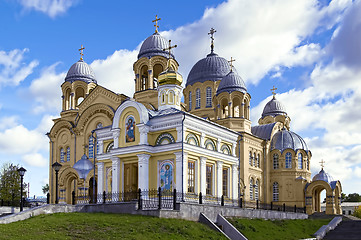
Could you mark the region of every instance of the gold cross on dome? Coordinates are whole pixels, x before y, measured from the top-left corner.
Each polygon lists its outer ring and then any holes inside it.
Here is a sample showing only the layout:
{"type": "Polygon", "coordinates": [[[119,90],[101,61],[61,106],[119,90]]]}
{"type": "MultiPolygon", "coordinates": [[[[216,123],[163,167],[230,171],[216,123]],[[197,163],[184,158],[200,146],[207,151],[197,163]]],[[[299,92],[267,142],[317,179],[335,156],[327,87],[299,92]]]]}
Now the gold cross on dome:
{"type": "Polygon", "coordinates": [[[169,56],[169,60],[171,57],[171,50],[172,48],[176,48],[177,46],[178,45],[171,46],[171,40],[169,40],[169,47],[162,50],[164,51],[168,51],[169,56]]]}
{"type": "Polygon", "coordinates": [[[83,51],[85,49],[82,44],[80,49],[79,49],[81,57],[80,56],[80,60],[83,60],[83,54],[84,56],[83,51]]]}
{"type": "Polygon", "coordinates": [[[230,63],[230,71],[234,70],[233,69],[233,62],[236,61],[236,60],[231,57],[231,60],[227,61],[230,63]]]}
{"type": "Polygon", "coordinates": [[[213,52],[214,46],[214,33],[217,31],[213,28],[211,28],[209,33],[207,34],[210,35],[211,41],[211,52],[213,52]]]}
{"type": "Polygon", "coordinates": [[[321,164],[322,170],[324,167],[325,161],[323,159],[319,162],[321,164]]]}
{"type": "Polygon", "coordinates": [[[275,97],[276,93],[275,90],[277,90],[277,87],[276,89],[274,85],[272,89],[269,90],[271,90],[274,97],[275,97]]]}
{"type": "Polygon", "coordinates": [[[162,19],[160,18],[158,18],[157,15],[156,15],[155,19],[151,22],[155,22],[154,26],[155,28],[155,33],[159,32],[158,31],[159,25],[158,26],[158,21],[162,19]]]}

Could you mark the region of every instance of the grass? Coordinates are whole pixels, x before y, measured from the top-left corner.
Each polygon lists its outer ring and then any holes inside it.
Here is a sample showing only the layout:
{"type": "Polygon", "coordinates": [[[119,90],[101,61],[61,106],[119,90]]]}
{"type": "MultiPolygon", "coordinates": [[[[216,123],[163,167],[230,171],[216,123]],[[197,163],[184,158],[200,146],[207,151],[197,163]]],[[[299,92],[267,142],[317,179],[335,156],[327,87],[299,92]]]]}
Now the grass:
{"type": "Polygon", "coordinates": [[[285,240],[291,240],[296,239],[311,238],[314,233],[323,225],[327,225],[331,219],[318,219],[296,220],[275,220],[251,219],[227,218],[240,232],[250,240],[265,240],[263,239],[272,240],[280,239],[285,240]]]}
{"type": "Polygon", "coordinates": [[[217,232],[200,223],[177,219],[167,219],[145,216],[116,214],[94,213],[58,213],[49,215],[40,215],[23,221],[7,224],[0,224],[0,239],[103,239],[101,240],[110,239],[183,239],[225,239],[224,236],[217,232]]]}

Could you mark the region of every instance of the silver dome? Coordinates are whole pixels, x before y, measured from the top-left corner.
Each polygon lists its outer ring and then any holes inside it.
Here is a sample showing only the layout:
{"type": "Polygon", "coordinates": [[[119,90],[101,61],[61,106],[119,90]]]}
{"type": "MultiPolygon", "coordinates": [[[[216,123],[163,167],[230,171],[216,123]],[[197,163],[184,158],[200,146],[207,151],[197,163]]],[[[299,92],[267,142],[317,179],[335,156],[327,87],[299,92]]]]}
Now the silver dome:
{"type": "Polygon", "coordinates": [[[93,71],[89,65],[82,60],[79,60],[79,61],[73,64],[69,70],[65,79],[65,81],[73,82],[77,80],[83,81],[88,83],[92,82],[96,83],[95,75],[93,71]]]}
{"type": "Polygon", "coordinates": [[[201,82],[202,83],[208,80],[215,81],[220,80],[229,73],[230,66],[227,60],[221,57],[214,53],[209,53],[207,57],[200,60],[193,66],[188,76],[186,86],[191,85],[192,85],[197,82],[201,82]]]}
{"type": "MultiPolygon", "coordinates": [[[[143,43],[141,47],[138,55],[138,59],[143,58],[141,57],[146,57],[150,58],[154,56],[162,56],[167,58],[169,57],[169,53],[167,51],[163,51],[163,49],[168,48],[168,41],[164,38],[157,32],[147,38],[143,43]]],[[[171,57],[174,58],[174,54],[171,54],[171,57]]]]}
{"type": "Polygon", "coordinates": [[[216,93],[217,95],[223,92],[227,92],[230,93],[234,91],[239,91],[245,93],[247,92],[247,89],[243,80],[238,74],[233,71],[231,71],[224,77],[223,77],[219,85],[216,93]]]}
{"type": "Polygon", "coordinates": [[[264,118],[266,116],[272,116],[274,117],[278,115],[286,115],[287,117],[287,113],[285,108],[283,104],[275,98],[275,96],[273,96],[273,97],[265,106],[262,114],[262,118],[264,118]]]}
{"type": "Polygon", "coordinates": [[[324,181],[328,183],[330,183],[334,181],[332,177],[324,171],[323,167],[320,172],[313,177],[312,181],[316,181],[319,180],[324,181]]]}
{"type": "Polygon", "coordinates": [[[308,151],[308,149],[307,145],[303,139],[302,137],[301,137],[297,134],[284,128],[280,131],[279,131],[272,137],[270,149],[272,152],[272,150],[277,149],[282,152],[287,149],[291,149],[295,151],[299,150],[303,150],[308,151]]]}

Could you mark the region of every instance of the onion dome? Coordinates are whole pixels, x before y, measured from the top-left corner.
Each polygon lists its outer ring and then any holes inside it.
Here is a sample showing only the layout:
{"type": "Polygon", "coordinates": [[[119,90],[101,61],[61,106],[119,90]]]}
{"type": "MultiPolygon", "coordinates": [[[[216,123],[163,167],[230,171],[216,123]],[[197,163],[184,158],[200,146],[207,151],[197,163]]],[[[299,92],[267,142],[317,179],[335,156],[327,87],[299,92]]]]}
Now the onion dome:
{"type": "Polygon", "coordinates": [[[200,60],[193,66],[188,76],[186,86],[191,85],[195,84],[194,83],[198,82],[202,83],[208,80],[215,81],[220,80],[229,73],[229,64],[227,60],[222,57],[220,57],[215,53],[211,52],[211,53],[207,55],[207,57],[200,60]]]}
{"type": "Polygon", "coordinates": [[[325,172],[323,168],[322,168],[320,172],[313,177],[312,181],[316,181],[319,180],[324,181],[328,183],[330,183],[334,181],[332,177],[327,173],[325,172]]]}
{"type": "Polygon", "coordinates": [[[238,74],[233,71],[231,71],[224,77],[223,77],[219,85],[216,93],[217,95],[223,92],[227,92],[230,93],[234,91],[239,91],[245,93],[247,92],[247,89],[243,80],[238,74]]]}
{"type": "Polygon", "coordinates": [[[183,80],[182,75],[180,74],[171,67],[170,67],[166,69],[166,71],[160,73],[158,77],[158,81],[159,85],[171,84],[175,84],[180,86],[182,84],[183,80]]]}
{"type": "Polygon", "coordinates": [[[289,131],[285,128],[283,128],[283,129],[279,131],[272,137],[270,149],[271,151],[275,149],[277,149],[282,152],[287,149],[291,149],[295,151],[299,150],[303,150],[308,151],[308,149],[307,145],[303,139],[302,137],[301,137],[297,134],[291,131],[289,131]]]}
{"type": "Polygon", "coordinates": [[[87,83],[92,83],[90,82],[96,83],[95,75],[93,71],[89,65],[82,60],[79,60],[79,61],[73,64],[69,70],[66,76],[65,81],[73,82],[77,80],[86,82],[87,83]]]}
{"type": "Polygon", "coordinates": [[[73,167],[77,172],[78,173],[80,178],[83,179],[85,179],[90,171],[91,170],[93,169],[93,164],[88,158],[85,154],[84,154],[79,161],[76,162],[73,166],[73,167]]]}
{"type": "Polygon", "coordinates": [[[272,116],[274,117],[278,115],[283,115],[287,116],[286,110],[283,104],[275,98],[275,96],[273,96],[273,97],[265,106],[262,114],[262,118],[264,118],[266,116],[272,116]]]}
{"type": "MultiPolygon", "coordinates": [[[[168,43],[166,39],[161,36],[158,32],[156,32],[147,38],[143,43],[141,47],[138,55],[138,59],[143,58],[141,57],[146,57],[150,58],[154,56],[162,56],[167,58],[169,57],[169,53],[167,51],[163,51],[168,47],[168,43]]],[[[172,53],[171,56],[174,60],[174,56],[172,53]]]]}

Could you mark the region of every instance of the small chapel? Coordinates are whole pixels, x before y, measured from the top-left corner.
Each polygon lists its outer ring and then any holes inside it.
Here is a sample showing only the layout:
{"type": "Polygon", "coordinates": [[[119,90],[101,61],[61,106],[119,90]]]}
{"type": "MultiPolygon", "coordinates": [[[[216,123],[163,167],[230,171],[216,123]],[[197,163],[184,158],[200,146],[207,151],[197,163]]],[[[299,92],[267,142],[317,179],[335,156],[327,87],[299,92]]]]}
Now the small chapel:
{"type": "Polygon", "coordinates": [[[160,18],[155,17],[155,31],[142,43],[137,59],[133,65],[134,79],[125,79],[119,75],[119,81],[134,81],[135,91],[133,97],[107,89],[97,82],[96,75],[83,58],[83,45],[80,50],[81,58],[71,66],[61,86],[62,94],[62,110],[48,134],[50,147],[49,171],[50,201],[71,204],[73,195],[100,195],[104,192],[116,194],[140,190],[158,189],[176,191],[189,194],[196,194],[233,199],[291,206],[305,208],[308,214],[321,211],[320,204],[320,192],[326,189],[326,214],[341,214],[341,183],[332,179],[323,169],[312,179],[310,170],[311,152],[303,138],[290,129],[291,119],[284,106],[276,97],[275,86],[272,90],[273,97],[266,105],[257,123],[252,123],[250,119],[251,94],[247,89],[245,83],[233,65],[234,58],[229,61],[216,53],[214,43],[215,28],[210,30],[210,52],[194,64],[187,76],[185,83],[182,75],[178,71],[179,64],[171,49],[175,47],[158,32],[158,22],[160,18]],[[53,163],[61,163],[61,169],[55,173],[53,163]]]}

